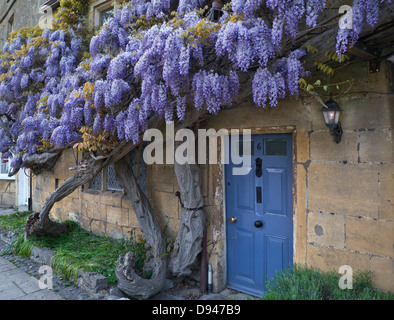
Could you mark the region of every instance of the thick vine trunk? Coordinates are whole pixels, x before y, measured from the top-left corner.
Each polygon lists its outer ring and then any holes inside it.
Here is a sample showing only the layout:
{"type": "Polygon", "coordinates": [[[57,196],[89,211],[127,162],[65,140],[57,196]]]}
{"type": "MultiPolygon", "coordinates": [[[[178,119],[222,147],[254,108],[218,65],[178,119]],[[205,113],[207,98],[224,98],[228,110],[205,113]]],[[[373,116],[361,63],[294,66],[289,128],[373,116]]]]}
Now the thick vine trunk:
{"type": "Polygon", "coordinates": [[[116,270],[116,274],[118,278],[118,288],[130,296],[139,299],[146,299],[160,292],[164,285],[166,280],[167,263],[166,246],[166,242],[159,224],[150,205],[149,201],[140,187],[133,173],[130,159],[128,155],[115,163],[116,178],[127,193],[127,197],[131,200],[133,207],[141,229],[144,234],[146,242],[146,246],[149,252],[144,268],[146,270],[152,270],[152,275],[150,279],[145,279],[138,274],[134,268],[135,264],[135,258],[132,252],[128,252],[125,256],[120,258],[116,270]]]}
{"type": "Polygon", "coordinates": [[[72,177],[67,180],[46,199],[43,207],[40,213],[36,212],[32,214],[28,217],[25,229],[25,239],[31,236],[56,236],[69,231],[69,225],[66,223],[60,223],[52,221],[49,216],[50,211],[55,203],[61,200],[73,192],[80,186],[90,181],[99,173],[103,166],[103,161],[100,161],[89,159],[84,164],[80,165],[78,170],[72,177]]]}
{"type": "Polygon", "coordinates": [[[146,299],[161,291],[165,283],[168,265],[170,273],[178,277],[191,274],[190,268],[194,263],[197,256],[201,251],[201,246],[203,235],[205,216],[203,209],[203,198],[200,187],[200,171],[198,165],[174,165],[181,191],[182,206],[180,226],[173,253],[169,257],[169,263],[167,265],[166,242],[159,224],[150,205],[149,201],[141,189],[132,171],[131,165],[128,155],[115,164],[115,170],[117,179],[126,192],[128,197],[131,201],[141,229],[144,234],[148,248],[151,252],[145,269],[152,269],[152,275],[151,279],[144,279],[135,271],[135,256],[129,251],[124,257],[120,257],[116,271],[119,289],[135,299],[146,299]]]}
{"type": "Polygon", "coordinates": [[[174,246],[174,250],[170,257],[169,267],[172,274],[179,277],[191,274],[191,268],[202,248],[202,244],[205,221],[205,213],[203,209],[203,196],[201,191],[200,176],[200,167],[196,164],[184,164],[182,165],[175,163],[174,167],[180,189],[181,211],[181,219],[178,234],[174,246]]]}

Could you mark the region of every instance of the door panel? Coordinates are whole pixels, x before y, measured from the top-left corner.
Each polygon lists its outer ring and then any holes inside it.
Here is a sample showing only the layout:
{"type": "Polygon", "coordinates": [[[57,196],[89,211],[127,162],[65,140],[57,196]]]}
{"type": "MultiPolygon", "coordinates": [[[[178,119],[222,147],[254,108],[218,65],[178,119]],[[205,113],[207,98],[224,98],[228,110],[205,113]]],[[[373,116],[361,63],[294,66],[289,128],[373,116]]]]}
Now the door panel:
{"type": "Polygon", "coordinates": [[[266,212],[278,214],[286,214],[286,209],[285,205],[286,199],[283,195],[286,188],[285,186],[286,182],[286,170],[283,168],[266,168],[266,172],[264,184],[268,190],[263,194],[265,194],[266,212]]]}
{"type": "MultiPolygon", "coordinates": [[[[277,272],[292,265],[292,236],[293,232],[292,213],[292,143],[291,134],[270,134],[268,135],[252,135],[252,142],[251,162],[252,168],[248,174],[242,176],[232,175],[232,169],[242,165],[235,165],[230,162],[225,168],[226,190],[226,219],[227,255],[227,278],[229,287],[255,295],[262,296],[264,292],[264,284],[277,272]]],[[[231,148],[237,148],[233,140],[228,146],[231,154],[231,148]]]]}
{"type": "Polygon", "coordinates": [[[267,278],[269,279],[273,277],[275,273],[282,270],[288,266],[288,259],[287,255],[288,247],[288,240],[289,239],[270,235],[266,235],[265,241],[266,245],[266,255],[265,260],[267,264],[266,268],[267,272],[267,278]]]}

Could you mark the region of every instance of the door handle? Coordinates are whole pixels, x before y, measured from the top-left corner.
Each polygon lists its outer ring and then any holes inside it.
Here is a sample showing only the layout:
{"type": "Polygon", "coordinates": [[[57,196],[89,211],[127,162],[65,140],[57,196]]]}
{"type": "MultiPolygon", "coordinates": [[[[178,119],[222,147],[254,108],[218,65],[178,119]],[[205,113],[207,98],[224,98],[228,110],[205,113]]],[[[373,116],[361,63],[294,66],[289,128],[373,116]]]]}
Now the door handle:
{"type": "Polygon", "coordinates": [[[263,222],[260,220],[258,220],[254,222],[255,227],[257,228],[261,228],[263,226],[263,222]]]}
{"type": "Polygon", "coordinates": [[[236,217],[232,217],[229,219],[229,223],[234,223],[238,220],[237,219],[236,217]]]}

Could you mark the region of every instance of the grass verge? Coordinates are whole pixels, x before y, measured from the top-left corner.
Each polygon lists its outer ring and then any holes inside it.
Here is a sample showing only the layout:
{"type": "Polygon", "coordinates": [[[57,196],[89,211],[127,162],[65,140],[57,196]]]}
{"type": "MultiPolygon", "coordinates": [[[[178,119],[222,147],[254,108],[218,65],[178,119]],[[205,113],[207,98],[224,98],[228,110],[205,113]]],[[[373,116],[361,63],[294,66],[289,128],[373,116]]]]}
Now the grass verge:
{"type": "Polygon", "coordinates": [[[52,267],[57,271],[66,277],[76,280],[78,270],[91,271],[100,273],[107,277],[110,284],[116,283],[117,279],[115,272],[118,257],[130,251],[136,253],[137,261],[136,265],[142,269],[146,253],[143,239],[125,241],[127,240],[118,240],[107,237],[95,235],[84,230],[75,223],[70,221],[66,222],[71,224],[71,232],[57,237],[31,237],[24,241],[23,231],[25,226],[27,215],[31,212],[17,212],[17,213],[0,217],[0,226],[21,234],[13,243],[9,249],[14,253],[26,257],[30,256],[32,247],[45,247],[51,249],[55,254],[52,267]]]}
{"type": "Polygon", "coordinates": [[[26,223],[26,219],[28,215],[32,213],[32,211],[23,211],[19,212],[14,212],[16,213],[0,216],[0,227],[10,230],[17,233],[21,234],[25,231],[24,230],[26,223]]]}
{"type": "Polygon", "coordinates": [[[353,289],[341,289],[338,284],[341,275],[336,272],[325,273],[314,268],[298,265],[294,265],[293,269],[286,270],[277,275],[270,281],[266,284],[266,292],[264,296],[264,300],[394,300],[394,294],[386,293],[372,287],[372,273],[364,271],[354,273],[353,278],[353,289]]]}

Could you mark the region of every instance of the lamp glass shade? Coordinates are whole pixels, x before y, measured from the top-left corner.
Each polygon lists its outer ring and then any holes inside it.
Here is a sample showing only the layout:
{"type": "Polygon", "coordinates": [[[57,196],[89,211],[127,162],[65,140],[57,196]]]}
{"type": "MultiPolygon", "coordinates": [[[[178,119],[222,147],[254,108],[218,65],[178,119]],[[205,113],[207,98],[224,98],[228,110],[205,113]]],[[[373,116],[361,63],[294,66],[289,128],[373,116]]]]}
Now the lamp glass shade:
{"type": "Polygon", "coordinates": [[[327,106],[321,109],[326,126],[330,128],[333,128],[338,124],[340,116],[341,111],[342,111],[338,104],[333,100],[331,96],[330,95],[330,100],[329,100],[324,104],[327,106]]]}
{"type": "Polygon", "coordinates": [[[323,107],[322,112],[326,126],[329,127],[333,127],[338,124],[340,115],[340,110],[331,110],[328,108],[324,108],[323,107]]]}

